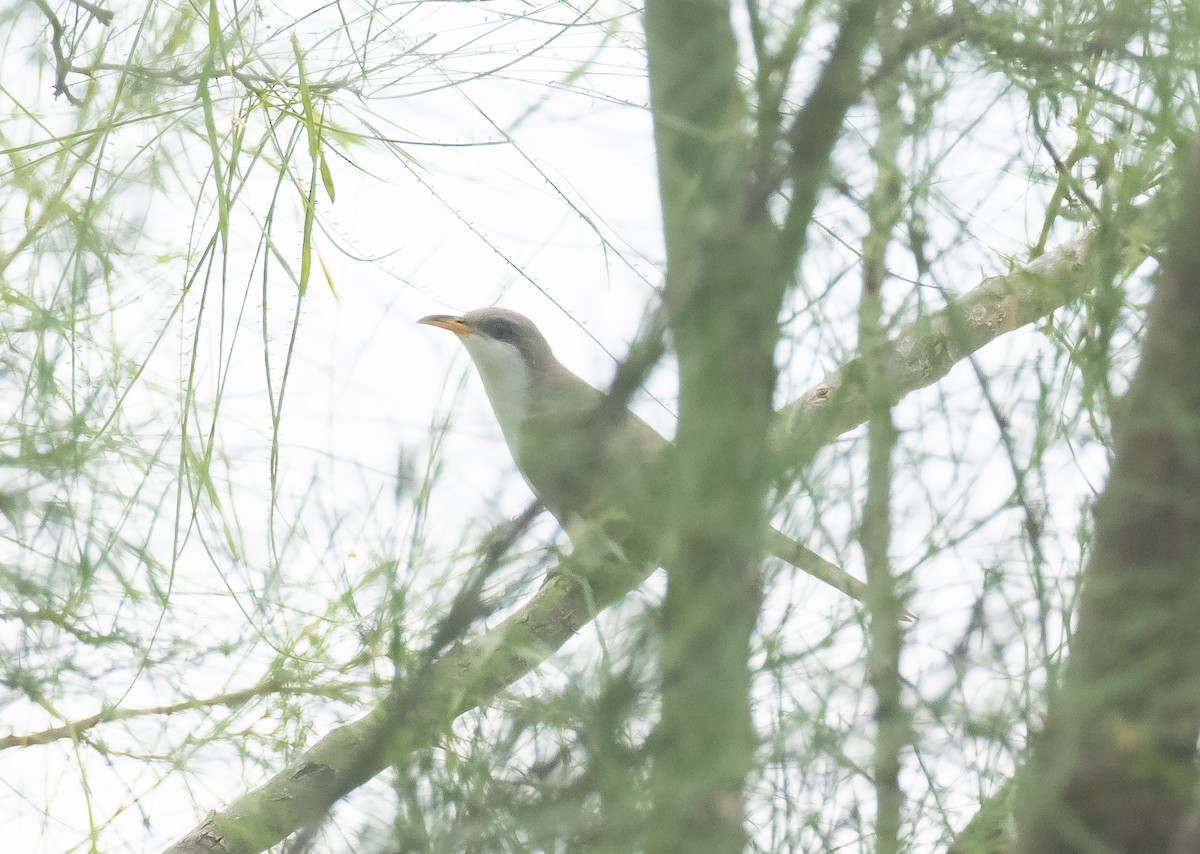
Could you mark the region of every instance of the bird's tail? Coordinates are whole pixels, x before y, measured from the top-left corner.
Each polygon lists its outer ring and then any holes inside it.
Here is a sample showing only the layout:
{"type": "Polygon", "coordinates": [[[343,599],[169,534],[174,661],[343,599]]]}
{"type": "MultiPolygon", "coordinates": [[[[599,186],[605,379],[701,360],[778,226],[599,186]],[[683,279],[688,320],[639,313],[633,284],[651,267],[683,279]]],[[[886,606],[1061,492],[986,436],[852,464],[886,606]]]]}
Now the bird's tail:
{"type": "MultiPolygon", "coordinates": [[[[772,527],[768,543],[768,548],[771,554],[821,580],[858,601],[865,603],[867,591],[866,584],[825,559],[810,549],[772,527]]],[[[903,618],[910,621],[917,619],[909,611],[903,611],[903,618]]]]}
{"type": "Polygon", "coordinates": [[[861,602],[865,602],[867,589],[865,584],[805,546],[772,527],[768,544],[770,553],[817,578],[861,602]]]}

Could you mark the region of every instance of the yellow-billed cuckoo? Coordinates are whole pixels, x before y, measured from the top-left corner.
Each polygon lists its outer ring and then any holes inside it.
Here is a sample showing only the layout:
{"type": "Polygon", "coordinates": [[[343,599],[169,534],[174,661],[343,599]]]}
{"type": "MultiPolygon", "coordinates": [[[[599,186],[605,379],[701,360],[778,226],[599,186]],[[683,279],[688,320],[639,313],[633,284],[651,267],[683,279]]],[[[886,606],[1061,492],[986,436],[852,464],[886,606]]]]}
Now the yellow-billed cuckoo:
{"type": "MultiPolygon", "coordinates": [[[[663,519],[655,517],[665,501],[665,462],[672,445],[638,416],[625,409],[612,424],[595,426],[604,394],[560,364],[539,329],[525,316],[503,308],[483,308],[460,316],[429,315],[418,322],[455,332],[474,361],[516,465],[541,503],[555,516],[569,536],[578,521],[599,524],[630,560],[659,561],[662,554],[663,519]]],[[[865,584],[773,528],[765,545],[771,553],[861,601],[865,598],[865,584]]]]}

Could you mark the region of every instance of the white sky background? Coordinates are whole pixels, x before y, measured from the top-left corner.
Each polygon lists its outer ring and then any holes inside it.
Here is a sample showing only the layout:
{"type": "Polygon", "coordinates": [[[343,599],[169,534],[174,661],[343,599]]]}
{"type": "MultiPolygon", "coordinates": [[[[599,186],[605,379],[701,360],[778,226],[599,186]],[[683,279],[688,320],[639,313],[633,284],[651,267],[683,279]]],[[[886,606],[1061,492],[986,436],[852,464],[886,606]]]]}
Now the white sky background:
{"type": "MultiPolygon", "coordinates": [[[[181,190],[130,194],[129,218],[145,214],[112,315],[112,336],[147,370],[124,404],[127,415],[153,432],[170,433],[182,413],[162,411],[163,391],[185,386],[195,330],[199,430],[208,431],[216,398],[222,454],[213,471],[224,515],[207,506],[189,530],[187,502],[173,531],[170,508],[147,538],[166,556],[177,533],[182,544],[176,566],[157,570],[156,583],[172,585],[170,617],[159,638],[242,644],[231,655],[160,674],[119,662],[93,692],[66,688],[56,707],[68,720],[93,714],[102,700],[138,708],[245,687],[260,678],[276,647],[291,642],[382,558],[408,559],[412,503],[394,498],[398,459],[423,476],[434,426],[453,409],[428,525],[430,575],[418,586],[431,601],[454,591],[455,552],[528,500],[466,357],[450,334],[413,324],[423,315],[500,303],[534,317],[564,363],[599,386],[605,384],[661,284],[660,220],[639,21],[626,13],[607,39],[595,26],[559,27],[570,7],[512,3],[402,4],[371,18],[375,31],[393,16],[393,32],[372,50],[395,57],[398,45],[422,45],[412,56],[362,82],[364,100],[340,94],[332,121],[394,138],[410,161],[374,142],[328,150],[337,201],[321,198],[316,250],[333,277],[334,296],[317,265],[303,301],[282,422],[279,507],[269,510],[270,417],[263,384],[262,269],[254,254],[275,182],[269,167],[260,171],[234,206],[223,318],[217,295],[223,276],[209,273],[204,308],[198,283],[169,315],[216,224],[211,181],[201,203],[194,202],[207,152],[202,136],[167,137],[179,165],[181,190]],[[555,43],[483,80],[445,85],[539,46],[556,31],[555,43]],[[283,582],[270,591],[268,566],[278,566],[283,582]]],[[[1021,515],[1003,506],[1011,492],[1012,473],[970,368],[961,365],[947,381],[900,404],[895,557],[900,570],[921,561],[927,544],[979,527],[964,544],[920,565],[908,675],[934,695],[953,679],[945,658],[963,632],[986,565],[1021,574],[1029,557],[1017,550],[1021,515]]],[[[155,850],[266,776],[256,765],[202,752],[186,781],[168,769],[61,744],[0,752],[0,830],[14,850],[73,850],[86,843],[88,801],[108,850],[155,850]]],[[[913,158],[934,163],[940,219],[930,219],[932,243],[950,252],[934,269],[941,283],[963,292],[1006,266],[1039,227],[1045,192],[1032,189],[1022,103],[983,78],[940,107],[946,132],[913,158]]],[[[823,205],[781,357],[781,401],[805,390],[853,352],[860,214],[847,199],[831,197],[823,205]],[[806,301],[832,287],[817,317],[806,301]]],[[[1031,491],[1046,506],[1048,572],[1069,570],[1079,505],[1101,483],[1105,457],[1094,445],[1057,444],[1031,491]]],[[[861,577],[861,560],[851,540],[862,494],[862,454],[846,453],[846,441],[814,464],[820,513],[812,543],[861,577]]],[[[1040,362],[1048,374],[1051,351],[1039,333],[1026,330],[986,349],[979,360],[1024,450],[1040,362]]],[[[991,604],[1015,648],[985,651],[961,701],[999,710],[1012,702],[1037,615],[1017,602],[991,604]]],[[[333,6],[290,28],[294,9],[265,5],[259,26],[273,67],[289,71],[292,29],[309,48],[309,75],[320,77],[320,59],[346,61],[348,44],[333,6]]],[[[850,606],[808,580],[784,575],[777,582],[763,625],[802,647],[825,636],[825,614],[847,614],[850,606]]],[[[301,726],[312,740],[367,709],[374,694],[364,690],[361,705],[307,702],[300,723],[279,724],[276,709],[253,709],[233,725],[262,733],[301,726]]],[[[42,106],[50,129],[69,127],[75,110],[50,99],[48,76],[6,50],[8,98],[42,106]]],[[[273,261],[267,290],[267,349],[278,390],[297,292],[273,261]]],[[[209,725],[178,717],[98,734],[119,753],[123,737],[164,753],[209,725]]],[[[294,191],[286,186],[273,237],[292,270],[299,270],[299,223],[294,191]]],[[[869,188],[856,132],[871,136],[867,111],[859,110],[837,164],[853,189],[869,188]]],[[[21,700],[6,705],[0,735],[58,725],[62,719],[21,700]]],[[[639,400],[638,410],[669,435],[672,383],[669,360],[650,382],[663,405],[639,400]]],[[[938,777],[963,775],[960,807],[965,817],[980,784],[964,773],[961,753],[939,768],[933,743],[924,759],[938,777]]],[[[861,636],[849,630],[818,660],[831,672],[860,660],[861,636]]],[[[799,495],[784,511],[806,537],[813,528],[813,503],[799,495]]],[[[137,155],[138,129],[112,135],[111,162],[137,155]]],[[[357,651],[351,628],[323,638],[343,661],[357,651]]],[[[27,50],[46,36],[30,18],[10,38],[27,50]]],[[[867,733],[869,702],[860,696],[841,707],[867,733]]],[[[231,129],[239,104],[217,99],[218,133],[231,129]]],[[[367,623],[380,586],[358,588],[367,623]]],[[[1068,407],[1074,392],[1051,388],[1051,407],[1068,407]]],[[[20,123],[5,134],[45,138],[49,133],[20,123]]],[[[614,1],[600,6],[592,17],[629,12],[614,1]]],[[[142,6],[116,7],[119,20],[137,20],[142,6]]],[[[898,301],[914,293],[909,283],[892,282],[898,301]]],[[[174,435],[166,443],[168,459],[180,454],[174,435]]],[[[927,287],[925,304],[940,305],[942,297],[927,287]]],[[[548,667],[547,680],[578,671],[548,667]]],[[[308,169],[303,143],[293,159],[308,169]]],[[[349,40],[362,48],[362,22],[349,40]]],[[[779,711],[764,697],[763,715],[779,711]]]]}

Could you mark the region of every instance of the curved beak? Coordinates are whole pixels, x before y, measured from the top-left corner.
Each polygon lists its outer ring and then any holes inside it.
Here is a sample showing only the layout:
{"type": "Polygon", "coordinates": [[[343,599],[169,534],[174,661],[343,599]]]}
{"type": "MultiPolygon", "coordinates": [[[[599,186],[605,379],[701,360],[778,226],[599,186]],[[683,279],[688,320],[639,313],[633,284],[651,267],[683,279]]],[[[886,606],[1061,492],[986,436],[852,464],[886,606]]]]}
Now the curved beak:
{"type": "Polygon", "coordinates": [[[446,329],[458,335],[462,335],[475,334],[476,330],[473,326],[465,322],[460,318],[449,315],[430,315],[420,319],[417,324],[424,324],[446,329]]]}

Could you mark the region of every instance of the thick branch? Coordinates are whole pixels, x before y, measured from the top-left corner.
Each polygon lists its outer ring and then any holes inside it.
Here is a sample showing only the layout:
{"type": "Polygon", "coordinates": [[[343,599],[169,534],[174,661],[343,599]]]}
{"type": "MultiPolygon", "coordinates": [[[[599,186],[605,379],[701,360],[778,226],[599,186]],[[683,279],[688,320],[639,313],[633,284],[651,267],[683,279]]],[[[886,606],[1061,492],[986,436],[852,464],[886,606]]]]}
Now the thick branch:
{"type": "Polygon", "coordinates": [[[435,744],[454,717],[485,702],[510,683],[533,670],[594,617],[596,612],[642,581],[649,573],[609,564],[582,565],[580,558],[567,560],[529,602],[516,613],[475,639],[451,648],[422,676],[427,690],[408,694],[409,704],[397,716],[391,695],[363,718],[333,730],[309,749],[299,761],[218,813],[211,813],[197,828],[167,850],[172,854],[252,854],[275,844],[323,814],[327,805],[373,777],[398,758],[394,750],[379,749],[378,745],[398,743],[411,749],[435,744]],[[404,733],[387,732],[387,721],[403,720],[404,733]],[[584,587],[586,578],[604,579],[604,586],[584,587]]]}
{"type": "MultiPolygon", "coordinates": [[[[430,692],[414,700],[430,709],[441,708],[441,714],[409,715],[414,718],[447,720],[481,703],[546,660],[602,608],[641,582],[648,572],[608,566],[586,568],[573,559],[518,612],[480,637],[452,649],[435,662],[430,692]],[[590,597],[572,578],[604,578],[607,583],[590,597]]],[[[1044,317],[1084,293],[1090,234],[1046,255],[1027,269],[987,280],[934,317],[905,329],[891,344],[897,399],[944,376],[954,363],[1007,332],[1044,317]],[[967,339],[949,332],[963,322],[971,332],[967,339]]],[[[379,743],[387,700],[361,719],[333,730],[309,749],[296,763],[208,819],[168,850],[174,854],[253,854],[279,841],[302,826],[331,791],[342,796],[355,788],[350,779],[371,777],[397,758],[376,750],[369,756],[362,746],[379,743]]],[[[817,387],[777,413],[793,466],[847,430],[862,424],[866,410],[856,385],[846,379],[857,374],[852,362],[840,369],[837,381],[817,387]]],[[[423,734],[425,745],[435,744],[443,729],[433,728],[423,734]]],[[[423,744],[408,733],[404,742],[414,748],[423,744]]],[[[1139,219],[1138,233],[1151,233],[1139,219]]]]}
{"type": "MultiPolygon", "coordinates": [[[[954,366],[1000,336],[1041,319],[1084,295],[1094,284],[1093,252],[1106,255],[1115,251],[1113,246],[1095,245],[1095,229],[1043,255],[1035,261],[1004,276],[991,277],[939,311],[910,324],[890,340],[889,381],[895,403],[915,390],[930,386],[948,374],[954,366]]],[[[781,472],[794,472],[806,466],[816,451],[867,420],[867,406],[862,387],[863,366],[857,358],[837,369],[831,379],[812,389],[778,411],[776,421],[781,472]]],[[[1135,210],[1124,224],[1127,234],[1157,234],[1163,220],[1158,200],[1135,210]]],[[[1135,268],[1150,252],[1146,246],[1128,245],[1121,247],[1126,272],[1135,268]]]]}

